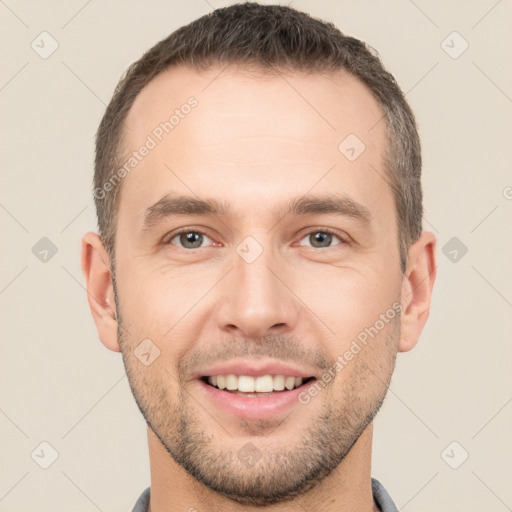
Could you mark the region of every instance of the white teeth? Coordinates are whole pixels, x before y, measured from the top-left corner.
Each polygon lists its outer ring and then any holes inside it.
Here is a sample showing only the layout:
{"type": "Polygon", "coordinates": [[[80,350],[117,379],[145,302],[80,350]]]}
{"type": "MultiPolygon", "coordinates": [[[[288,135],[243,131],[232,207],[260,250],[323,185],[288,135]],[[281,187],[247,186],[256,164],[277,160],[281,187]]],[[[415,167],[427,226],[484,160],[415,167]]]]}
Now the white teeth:
{"type": "Polygon", "coordinates": [[[272,392],[274,388],[273,387],[273,377],[270,375],[267,375],[259,377],[255,380],[255,391],[258,392],[272,392]]]}
{"type": "Polygon", "coordinates": [[[282,375],[277,375],[273,377],[273,384],[274,390],[284,390],[285,384],[285,377],[282,375]]]}
{"type": "Polygon", "coordinates": [[[208,377],[208,382],[214,386],[217,386],[217,376],[212,376],[208,377]]]}
{"type": "Polygon", "coordinates": [[[291,390],[294,388],[295,384],[295,378],[293,377],[286,377],[285,381],[285,385],[286,389],[291,390]]]}
{"type": "Polygon", "coordinates": [[[238,379],[238,391],[245,392],[251,392],[251,393],[255,391],[255,380],[253,377],[247,376],[239,376],[238,379]]]}
{"type": "Polygon", "coordinates": [[[236,390],[238,387],[238,379],[236,375],[232,374],[228,374],[227,376],[226,374],[226,389],[231,390],[236,390]]]}
{"type": "Polygon", "coordinates": [[[273,391],[283,391],[284,389],[291,390],[300,386],[303,384],[303,378],[290,376],[278,375],[264,375],[256,378],[251,376],[243,375],[238,376],[234,374],[210,376],[207,379],[208,383],[221,390],[226,389],[230,391],[238,391],[244,393],[270,393],[273,391]]]}
{"type": "Polygon", "coordinates": [[[225,376],[222,375],[218,375],[217,378],[217,387],[222,390],[225,389],[226,385],[226,380],[225,376]]]}

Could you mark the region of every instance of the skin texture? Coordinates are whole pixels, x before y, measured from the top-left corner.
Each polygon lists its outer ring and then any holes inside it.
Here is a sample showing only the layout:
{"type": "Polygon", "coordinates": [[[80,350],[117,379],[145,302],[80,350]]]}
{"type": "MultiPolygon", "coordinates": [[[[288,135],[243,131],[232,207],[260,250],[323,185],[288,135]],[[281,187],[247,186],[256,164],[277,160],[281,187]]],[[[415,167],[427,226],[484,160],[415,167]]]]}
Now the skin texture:
{"type": "Polygon", "coordinates": [[[116,237],[116,299],[109,258],[96,233],[84,234],[82,264],[91,309],[101,342],[110,350],[121,351],[135,399],[148,424],[151,471],[151,512],[188,509],[233,511],[258,510],[264,504],[268,510],[374,510],[370,484],[372,420],[384,398],[398,352],[413,349],[427,319],[435,276],[435,237],[426,231],[410,249],[406,274],[400,272],[396,213],[392,191],[383,176],[382,158],[386,145],[385,123],[377,123],[383,113],[365,86],[344,72],[326,75],[283,72],[276,76],[232,66],[200,71],[180,66],[158,75],[138,96],[127,118],[126,154],[139,148],[155,128],[193,95],[199,104],[123,179],[116,237]],[[232,361],[283,361],[320,379],[365,328],[372,326],[395,304],[401,304],[401,313],[383,327],[308,404],[295,404],[284,413],[267,420],[249,420],[229,414],[208,398],[196,375],[213,363],[232,361]],[[231,208],[231,214],[173,215],[160,220],[149,229],[143,229],[146,210],[168,194],[216,200],[231,208]],[[369,221],[332,213],[288,214],[287,207],[292,200],[306,196],[324,197],[332,194],[350,199],[369,210],[369,221]],[[367,148],[355,161],[349,161],[337,147],[350,134],[356,134],[367,148]],[[161,351],[158,357],[147,367],[134,354],[138,345],[147,338],[161,351]],[[175,234],[181,229],[205,235],[196,249],[181,247],[187,240],[175,234]],[[250,264],[236,250],[247,237],[254,238],[250,251],[263,250],[250,264]],[[250,467],[237,456],[248,442],[257,449],[260,459],[250,467]],[[315,247],[314,233],[332,231],[324,247],[315,247]]]}

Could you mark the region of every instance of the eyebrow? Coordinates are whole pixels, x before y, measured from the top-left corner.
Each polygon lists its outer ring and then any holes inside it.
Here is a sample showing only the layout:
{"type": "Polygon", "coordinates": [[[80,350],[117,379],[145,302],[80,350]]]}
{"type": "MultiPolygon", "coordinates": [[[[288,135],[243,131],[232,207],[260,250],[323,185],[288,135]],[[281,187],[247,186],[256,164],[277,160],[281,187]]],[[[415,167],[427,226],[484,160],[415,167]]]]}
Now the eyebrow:
{"type": "Polygon", "coordinates": [[[200,199],[190,196],[175,196],[167,195],[145,210],[143,225],[143,230],[149,230],[165,218],[176,215],[202,215],[225,216],[230,216],[232,212],[226,204],[213,199],[200,199]]]}
{"type": "Polygon", "coordinates": [[[363,224],[370,224],[372,219],[372,215],[367,207],[345,196],[327,195],[329,196],[305,196],[291,201],[288,207],[288,213],[295,215],[322,214],[333,214],[350,217],[359,221],[363,224]]]}
{"type": "MultiPolygon", "coordinates": [[[[143,230],[149,230],[166,218],[177,215],[206,215],[230,217],[240,216],[224,201],[220,202],[214,199],[201,199],[190,196],[183,196],[167,195],[145,210],[143,224],[143,230]]],[[[373,218],[368,208],[346,196],[329,194],[320,196],[304,196],[291,200],[287,207],[278,209],[273,215],[279,220],[288,215],[333,214],[352,218],[364,225],[370,225],[373,218]]]]}

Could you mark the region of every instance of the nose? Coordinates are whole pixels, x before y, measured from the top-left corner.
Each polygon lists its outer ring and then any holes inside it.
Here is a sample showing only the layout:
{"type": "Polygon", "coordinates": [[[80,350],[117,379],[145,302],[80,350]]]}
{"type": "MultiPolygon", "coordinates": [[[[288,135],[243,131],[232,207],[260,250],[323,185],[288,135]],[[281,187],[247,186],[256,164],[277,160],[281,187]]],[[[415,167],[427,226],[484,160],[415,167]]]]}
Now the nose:
{"type": "Polygon", "coordinates": [[[249,263],[237,254],[234,255],[234,267],[227,277],[218,313],[219,328],[233,335],[255,338],[260,338],[266,335],[275,334],[282,334],[293,329],[296,325],[300,309],[300,302],[286,282],[286,276],[282,273],[276,259],[264,251],[255,261],[249,263]]]}

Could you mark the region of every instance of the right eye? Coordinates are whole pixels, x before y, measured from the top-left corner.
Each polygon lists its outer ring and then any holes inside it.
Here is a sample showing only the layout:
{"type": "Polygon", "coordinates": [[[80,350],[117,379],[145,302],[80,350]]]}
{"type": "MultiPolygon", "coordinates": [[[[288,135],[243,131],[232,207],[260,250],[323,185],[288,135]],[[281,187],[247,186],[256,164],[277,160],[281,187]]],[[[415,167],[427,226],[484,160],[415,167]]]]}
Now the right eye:
{"type": "MultiPolygon", "coordinates": [[[[208,241],[212,242],[211,238],[203,233],[197,231],[187,230],[183,230],[174,234],[174,236],[165,243],[169,244],[176,245],[182,248],[187,249],[194,249],[202,247],[204,242],[208,241]]],[[[206,245],[212,245],[211,243],[206,245]]]]}

